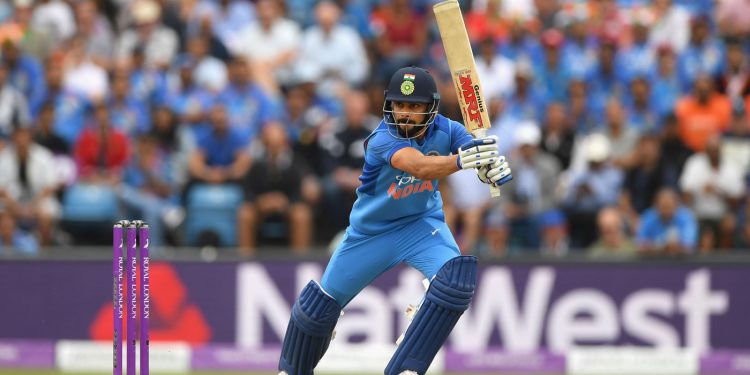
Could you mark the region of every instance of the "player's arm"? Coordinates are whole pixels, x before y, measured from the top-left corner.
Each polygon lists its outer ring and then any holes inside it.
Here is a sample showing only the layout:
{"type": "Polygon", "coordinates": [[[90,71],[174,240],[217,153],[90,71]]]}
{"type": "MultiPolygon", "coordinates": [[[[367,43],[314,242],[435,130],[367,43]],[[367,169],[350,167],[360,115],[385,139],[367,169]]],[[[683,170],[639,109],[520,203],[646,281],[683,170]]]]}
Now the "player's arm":
{"type": "Polygon", "coordinates": [[[391,165],[395,168],[406,172],[415,177],[425,180],[438,179],[449,175],[461,169],[471,169],[493,164],[498,158],[496,139],[492,137],[473,139],[461,146],[458,151],[457,155],[443,156],[426,156],[416,149],[411,147],[404,147],[395,152],[391,158],[391,165]]]}
{"type": "Polygon", "coordinates": [[[438,179],[449,175],[459,170],[457,163],[458,155],[442,156],[426,156],[416,149],[411,147],[404,147],[394,153],[391,159],[391,166],[408,173],[413,176],[423,180],[427,180],[438,179]]]}

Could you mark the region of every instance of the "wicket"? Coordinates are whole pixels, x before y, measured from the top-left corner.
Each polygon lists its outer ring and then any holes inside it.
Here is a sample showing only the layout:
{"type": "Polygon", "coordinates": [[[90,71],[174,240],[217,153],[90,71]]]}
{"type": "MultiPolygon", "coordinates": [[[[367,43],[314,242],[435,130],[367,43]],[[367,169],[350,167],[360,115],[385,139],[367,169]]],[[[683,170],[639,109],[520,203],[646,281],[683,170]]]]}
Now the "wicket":
{"type": "Polygon", "coordinates": [[[136,375],[136,322],[140,317],[140,330],[138,338],[140,343],[140,375],[149,375],[149,328],[150,306],[150,283],[149,230],[147,224],[139,220],[132,221],[122,220],[113,225],[113,366],[113,375],[123,375],[122,342],[123,314],[127,320],[125,343],[126,347],[127,375],[136,375]],[[140,275],[140,303],[138,303],[138,296],[136,276],[140,275]],[[123,277],[125,282],[125,297],[127,308],[123,307],[123,277]],[[140,250],[138,255],[140,262],[136,259],[136,244],[140,250]],[[123,246],[127,247],[123,255],[123,246]]]}

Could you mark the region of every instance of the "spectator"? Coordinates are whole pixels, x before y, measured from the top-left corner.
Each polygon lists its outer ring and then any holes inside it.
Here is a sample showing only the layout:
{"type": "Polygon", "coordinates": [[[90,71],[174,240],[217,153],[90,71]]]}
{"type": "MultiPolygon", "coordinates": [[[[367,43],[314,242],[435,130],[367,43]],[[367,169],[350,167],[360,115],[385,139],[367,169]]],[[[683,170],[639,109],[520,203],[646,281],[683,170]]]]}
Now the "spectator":
{"type": "Polygon", "coordinates": [[[23,94],[8,82],[8,66],[4,63],[0,62],[0,143],[9,137],[12,132],[14,122],[28,123],[30,117],[27,102],[23,94]]]}
{"type": "Polygon", "coordinates": [[[544,32],[540,38],[541,43],[544,48],[543,59],[538,61],[535,68],[535,75],[536,85],[539,86],[541,91],[547,93],[550,100],[564,100],[570,78],[570,74],[568,66],[564,64],[561,52],[561,49],[565,40],[564,35],[559,31],[555,29],[551,29],[544,32]]]}
{"type": "Polygon", "coordinates": [[[427,30],[425,18],[420,14],[410,7],[410,0],[393,0],[383,4],[371,14],[371,22],[375,31],[375,46],[380,65],[376,67],[376,78],[378,82],[385,83],[396,70],[404,66],[417,65],[424,51],[427,40],[427,30]]]}
{"type": "Polygon", "coordinates": [[[110,113],[112,126],[133,138],[137,135],[142,134],[147,132],[151,126],[147,104],[143,102],[131,94],[130,83],[127,70],[119,70],[114,73],[112,79],[112,89],[106,101],[110,113]]]}
{"type": "Polygon", "coordinates": [[[210,127],[208,131],[197,137],[197,148],[193,151],[189,161],[189,168],[190,180],[185,190],[189,190],[191,186],[196,183],[223,184],[230,183],[238,184],[246,173],[252,162],[247,149],[247,143],[239,136],[238,131],[229,126],[227,110],[222,104],[216,104],[211,108],[209,118],[210,127]]]}
{"type": "Polygon", "coordinates": [[[543,52],[540,44],[538,40],[530,34],[524,21],[518,17],[514,17],[510,20],[509,31],[509,37],[500,41],[499,50],[502,55],[517,62],[524,61],[528,62],[541,61],[543,52]]]}
{"type": "Polygon", "coordinates": [[[731,236],[731,233],[720,233],[719,228],[725,226],[722,222],[727,220],[737,206],[745,191],[745,182],[739,166],[732,159],[725,159],[721,157],[721,136],[715,135],[708,140],[704,152],[696,153],[688,159],[680,179],[680,187],[684,194],[686,203],[691,206],[700,224],[700,238],[701,250],[708,250],[715,247],[721,237],[731,236]],[[710,242],[705,238],[708,236],[716,240],[710,242]]]}
{"type": "Polygon", "coordinates": [[[618,51],[616,65],[622,69],[621,76],[625,82],[630,82],[633,78],[647,74],[650,72],[655,63],[655,59],[653,47],[649,42],[649,38],[650,28],[653,16],[645,10],[639,11],[634,11],[630,18],[631,25],[630,32],[632,39],[630,43],[618,51]]]}
{"type": "Polygon", "coordinates": [[[146,66],[155,67],[165,69],[174,58],[177,52],[179,40],[177,34],[171,29],[162,24],[160,20],[161,10],[159,3],[153,0],[136,0],[129,4],[134,25],[121,33],[116,43],[115,52],[116,59],[127,59],[132,55],[132,51],[138,46],[143,46],[146,66]]]}
{"type": "Polygon", "coordinates": [[[607,207],[599,211],[597,215],[597,224],[599,232],[599,239],[589,247],[588,254],[593,257],[618,258],[626,258],[635,256],[637,253],[637,248],[635,244],[626,233],[626,226],[624,221],[617,209],[611,207],[607,207]]]}
{"type": "Polygon", "coordinates": [[[196,84],[202,87],[212,93],[218,93],[227,85],[227,68],[223,61],[208,54],[209,42],[209,38],[199,35],[190,37],[187,42],[186,53],[180,58],[192,61],[194,65],[193,70],[193,78],[196,84]]]}
{"type": "Polygon", "coordinates": [[[348,87],[359,87],[365,80],[369,72],[369,60],[361,38],[353,28],[339,23],[341,15],[341,11],[333,1],[321,1],[315,8],[315,13],[317,25],[307,29],[302,36],[301,50],[296,65],[296,74],[304,80],[309,78],[316,77],[318,95],[340,97],[344,95],[348,87]]]}
{"type": "Polygon", "coordinates": [[[629,93],[624,101],[626,123],[633,127],[642,133],[655,133],[661,125],[658,111],[656,107],[656,102],[651,92],[651,82],[644,76],[636,76],[630,82],[629,89],[629,93]]]}
{"type": "Polygon", "coordinates": [[[555,157],[559,163],[562,170],[567,170],[570,166],[572,159],[575,142],[575,133],[571,126],[571,122],[567,116],[565,108],[563,104],[559,102],[551,102],[546,109],[545,121],[542,132],[542,138],[540,146],[543,151],[555,157]]]}
{"type": "Polygon", "coordinates": [[[479,55],[476,60],[477,73],[482,83],[486,102],[498,101],[506,97],[512,93],[514,89],[514,81],[515,71],[514,62],[498,53],[495,41],[490,38],[482,39],[479,49],[479,55]]]}
{"type": "Polygon", "coordinates": [[[64,75],[63,84],[66,89],[78,95],[84,96],[90,101],[95,102],[104,100],[109,90],[109,78],[106,70],[93,61],[86,50],[86,41],[80,36],[76,36],[69,41],[64,57],[63,62],[64,75]]]}
{"type": "Polygon", "coordinates": [[[508,96],[505,105],[505,115],[516,121],[535,121],[540,117],[543,112],[547,102],[547,93],[538,86],[534,85],[535,77],[532,71],[534,69],[525,61],[520,61],[516,64],[515,75],[515,91],[508,96]]]}
{"type": "Polygon", "coordinates": [[[578,78],[572,78],[569,84],[566,101],[559,103],[567,103],[567,114],[563,113],[564,117],[570,118],[565,121],[569,123],[575,133],[583,135],[589,134],[600,127],[602,122],[605,104],[605,99],[594,96],[589,90],[589,85],[584,79],[578,78]]]}
{"type": "Polygon", "coordinates": [[[24,228],[32,228],[37,231],[42,245],[47,246],[52,244],[55,222],[60,218],[61,208],[55,194],[59,190],[59,185],[56,175],[54,158],[50,151],[39,145],[34,143],[32,131],[28,124],[16,123],[11,144],[0,152],[0,185],[0,203],[24,228]]]}
{"type": "Polygon", "coordinates": [[[561,168],[555,157],[539,149],[542,135],[536,123],[527,123],[518,127],[514,135],[516,146],[515,154],[510,160],[511,168],[518,173],[514,176],[514,182],[504,189],[500,201],[492,202],[492,207],[488,217],[489,227],[487,233],[494,252],[506,248],[505,242],[510,242],[511,248],[528,249],[540,248],[551,253],[559,253],[560,249],[555,249],[553,245],[556,241],[552,238],[547,238],[545,228],[550,218],[560,215],[557,206],[557,196],[555,191],[561,168]]]}
{"type": "Polygon", "coordinates": [[[240,137],[246,142],[251,142],[258,134],[262,126],[277,116],[276,104],[270,96],[258,85],[251,81],[249,66],[244,58],[234,58],[229,64],[228,76],[230,82],[217,97],[217,101],[223,104],[226,108],[229,120],[230,127],[236,130],[240,137]]]}
{"type": "Polygon", "coordinates": [[[589,83],[590,96],[594,98],[599,98],[606,100],[612,97],[619,98],[623,97],[625,90],[623,82],[623,68],[617,64],[618,43],[616,39],[612,37],[603,37],[600,41],[598,53],[598,64],[589,73],[586,78],[586,82],[589,83]]]}
{"type": "Polygon", "coordinates": [[[672,48],[667,45],[662,45],[657,48],[656,67],[649,78],[651,83],[653,93],[652,97],[654,101],[655,109],[659,115],[661,120],[674,111],[675,105],[682,95],[683,87],[676,66],[676,60],[672,48]]]}
{"type": "Polygon", "coordinates": [[[117,187],[118,195],[127,208],[134,216],[142,218],[149,224],[151,246],[157,248],[165,243],[166,237],[165,224],[168,229],[175,229],[182,221],[185,215],[184,210],[178,205],[179,199],[179,181],[170,165],[169,155],[160,152],[157,140],[148,134],[137,137],[135,151],[124,171],[122,184],[117,187]]]}
{"type": "Polygon", "coordinates": [[[53,132],[65,140],[69,147],[73,146],[79,137],[84,127],[89,104],[86,98],[64,87],[63,82],[64,76],[62,64],[57,60],[51,59],[47,61],[46,70],[46,79],[48,85],[46,95],[46,102],[51,104],[54,108],[54,119],[53,132]]]}
{"type": "Polygon", "coordinates": [[[580,6],[572,10],[561,13],[566,33],[565,43],[563,44],[562,53],[563,64],[571,70],[572,77],[583,77],[596,66],[597,60],[596,43],[596,38],[588,32],[588,19],[589,13],[585,8],[580,6]]]}
{"type": "Polygon", "coordinates": [[[750,171],[750,119],[748,118],[745,103],[741,100],[737,100],[733,102],[732,120],[729,128],[722,136],[721,158],[727,160],[733,160],[737,165],[743,176],[747,176],[750,171]]]}
{"type": "MultiPolygon", "coordinates": [[[[637,156],[633,152],[638,139],[640,135],[638,130],[630,124],[626,123],[625,114],[619,100],[612,98],[607,101],[605,125],[602,130],[596,133],[600,133],[606,137],[610,148],[609,154],[611,159],[612,164],[620,168],[625,168],[631,165],[637,156]]],[[[585,143],[578,143],[574,151],[571,169],[580,169],[584,168],[587,162],[585,155],[586,147],[585,143]]]]}
{"type": "Polygon", "coordinates": [[[195,62],[189,59],[184,59],[177,62],[177,67],[179,78],[178,84],[174,91],[168,95],[167,102],[169,107],[178,117],[181,124],[189,127],[197,138],[208,132],[210,127],[206,121],[207,114],[212,106],[216,103],[216,98],[209,92],[195,82],[193,78],[193,70],[195,66],[195,62]]]}
{"type": "Polygon", "coordinates": [[[681,81],[685,86],[683,91],[687,91],[702,75],[707,75],[710,77],[716,77],[720,72],[723,62],[724,51],[721,42],[710,33],[710,19],[705,15],[695,16],[691,21],[690,43],[680,55],[678,62],[678,70],[681,76],[681,81]]]}
{"type": "Polygon", "coordinates": [[[43,0],[36,3],[34,8],[31,21],[31,27],[45,30],[52,36],[55,44],[60,44],[66,41],[76,33],[76,21],[72,10],[69,4],[63,0],[43,0]]]}
{"type": "Polygon", "coordinates": [[[466,27],[469,38],[473,44],[484,43],[491,41],[493,45],[506,38],[508,33],[508,24],[506,20],[502,8],[503,0],[487,0],[486,5],[482,10],[476,7],[466,15],[466,27]]]}
{"type": "Polygon", "coordinates": [[[365,92],[355,91],[347,95],[345,99],[345,117],[341,123],[342,127],[332,134],[321,138],[320,143],[323,150],[321,163],[323,168],[323,191],[325,195],[326,206],[332,210],[326,214],[326,222],[336,232],[344,229],[348,224],[348,218],[351,207],[356,199],[356,190],[361,184],[359,179],[364,163],[364,148],[365,140],[373,129],[378,125],[380,119],[369,114],[369,103],[365,92]]]}
{"type": "Polygon", "coordinates": [[[145,65],[144,45],[139,45],[133,48],[130,58],[129,64],[125,64],[129,69],[130,92],[133,97],[145,103],[150,103],[153,105],[163,105],[167,101],[169,93],[166,75],[163,69],[145,65]]]}
{"type": "Polygon", "coordinates": [[[748,64],[747,51],[741,40],[731,39],[726,42],[726,66],[718,79],[717,85],[718,91],[725,95],[732,101],[739,100],[750,95],[750,64],[748,64]]]}
{"type": "Polygon", "coordinates": [[[7,77],[4,81],[9,83],[22,93],[25,97],[28,103],[29,110],[32,115],[36,114],[44,99],[45,83],[42,67],[36,59],[21,50],[19,44],[20,39],[9,39],[8,37],[0,39],[2,62],[6,65],[7,73],[7,77]]]}
{"type": "Polygon", "coordinates": [[[591,230],[595,225],[596,214],[601,208],[616,204],[623,179],[622,172],[610,163],[610,147],[608,138],[601,134],[596,133],[583,138],[583,154],[587,164],[582,170],[571,170],[563,195],[563,206],[565,210],[569,225],[571,240],[571,248],[579,249],[588,247],[595,239],[595,233],[591,230]]]}
{"type": "Polygon", "coordinates": [[[635,164],[626,169],[623,186],[620,196],[620,208],[632,230],[636,227],[638,218],[652,203],[659,189],[665,186],[669,186],[668,174],[664,171],[664,160],[661,150],[660,139],[654,135],[647,134],[641,137],[633,153],[638,156],[635,160],[635,164]]]}
{"type": "Polygon", "coordinates": [[[212,27],[212,33],[226,46],[233,46],[240,45],[244,43],[240,38],[240,32],[248,25],[256,21],[256,16],[253,3],[245,0],[199,0],[193,9],[188,20],[188,34],[193,35],[197,33],[201,23],[205,20],[209,21],[212,27]]]}
{"type": "Polygon", "coordinates": [[[678,102],[675,110],[679,123],[680,135],[684,143],[693,151],[699,152],[704,150],[707,140],[720,133],[728,126],[731,116],[731,104],[726,96],[715,92],[712,78],[707,75],[700,75],[695,81],[693,94],[682,99],[678,102]]]}
{"type": "Polygon", "coordinates": [[[31,256],[39,254],[39,247],[36,238],[32,235],[17,227],[16,220],[13,215],[4,208],[0,207],[0,255],[12,254],[14,252],[18,254],[31,256]]]}
{"type": "Polygon", "coordinates": [[[240,32],[240,36],[233,45],[228,46],[233,55],[241,55],[250,61],[257,78],[261,79],[260,84],[270,92],[276,92],[278,85],[284,86],[290,84],[294,79],[293,70],[301,40],[301,31],[299,26],[294,22],[284,17],[283,12],[277,0],[259,0],[256,4],[258,21],[248,25],[240,32]]]}
{"type": "Polygon", "coordinates": [[[287,134],[282,125],[273,123],[264,127],[261,136],[262,151],[245,177],[246,201],[240,208],[238,215],[239,246],[244,255],[252,255],[255,250],[258,232],[262,224],[271,218],[287,220],[289,242],[293,251],[297,253],[308,252],[312,239],[312,211],[308,203],[304,201],[303,182],[305,167],[301,160],[294,155],[287,134]]]}
{"type": "Polygon", "coordinates": [[[674,5],[672,0],[654,0],[651,9],[655,20],[650,32],[649,41],[652,46],[660,46],[665,45],[670,47],[670,49],[679,53],[687,46],[690,35],[689,25],[690,19],[690,14],[680,6],[674,5]]]}
{"type": "Polygon", "coordinates": [[[747,3],[743,0],[723,0],[715,3],[716,7],[715,17],[717,22],[718,30],[720,34],[732,37],[746,37],[750,31],[750,12],[747,11],[747,3]]]}
{"type": "Polygon", "coordinates": [[[668,114],[665,118],[661,135],[661,143],[663,170],[665,183],[674,188],[678,188],[678,181],[682,172],[685,163],[693,152],[687,147],[680,137],[679,126],[677,119],[674,114],[668,114]]]}
{"type": "Polygon", "coordinates": [[[151,115],[153,124],[150,134],[155,140],[160,154],[167,158],[175,184],[182,185],[188,181],[188,167],[190,156],[196,147],[196,141],[193,132],[189,129],[180,126],[174,113],[167,106],[158,106],[153,110],[151,115]]]}
{"type": "Polygon", "coordinates": [[[121,180],[123,169],[126,165],[129,154],[129,140],[124,133],[112,127],[110,120],[110,114],[106,106],[99,104],[92,109],[92,122],[83,131],[78,140],[74,151],[79,173],[79,179],[84,182],[114,186],[118,185],[121,180]]]}
{"type": "Polygon", "coordinates": [[[695,250],[697,239],[697,226],[694,216],[688,208],[681,205],[677,194],[672,188],[662,188],[657,194],[653,207],[646,210],[641,217],[639,226],[637,231],[636,242],[641,253],[647,255],[667,254],[672,255],[691,253],[695,250]]]}
{"type": "Polygon", "coordinates": [[[93,0],[84,0],[74,3],[76,20],[78,28],[78,34],[83,38],[85,45],[84,49],[86,53],[94,63],[102,67],[107,68],[111,67],[115,39],[113,32],[112,27],[106,17],[99,12],[96,2],[93,0]]]}
{"type": "Polygon", "coordinates": [[[0,21],[3,25],[0,28],[0,33],[5,34],[16,34],[20,39],[19,46],[23,52],[35,58],[39,61],[45,60],[53,50],[55,45],[53,37],[48,30],[32,27],[31,23],[34,4],[32,0],[21,0],[13,2],[12,19],[0,21]]]}
{"type": "Polygon", "coordinates": [[[55,112],[54,102],[45,102],[41,108],[37,118],[36,125],[34,128],[34,141],[38,144],[49,150],[55,155],[69,155],[70,151],[70,147],[65,140],[54,132],[55,112]]]}

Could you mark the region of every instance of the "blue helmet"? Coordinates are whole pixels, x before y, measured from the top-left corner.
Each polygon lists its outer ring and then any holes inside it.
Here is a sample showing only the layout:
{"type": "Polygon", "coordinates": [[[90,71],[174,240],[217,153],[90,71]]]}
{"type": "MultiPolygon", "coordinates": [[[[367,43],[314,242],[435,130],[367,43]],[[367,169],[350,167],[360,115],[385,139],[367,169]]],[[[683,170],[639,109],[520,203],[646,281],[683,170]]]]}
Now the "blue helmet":
{"type": "Polygon", "coordinates": [[[385,92],[385,99],[383,109],[384,117],[384,121],[388,127],[389,133],[395,137],[400,138],[413,138],[419,136],[424,133],[429,125],[433,123],[438,112],[440,97],[435,81],[431,75],[427,70],[413,66],[400,69],[394,73],[385,92]],[[424,123],[418,124],[408,124],[404,123],[400,124],[396,122],[392,105],[394,101],[400,102],[417,103],[423,103],[428,104],[428,111],[420,114],[426,115],[426,119],[424,123]],[[400,131],[398,125],[408,125],[417,128],[413,135],[410,135],[411,131],[400,131]]]}

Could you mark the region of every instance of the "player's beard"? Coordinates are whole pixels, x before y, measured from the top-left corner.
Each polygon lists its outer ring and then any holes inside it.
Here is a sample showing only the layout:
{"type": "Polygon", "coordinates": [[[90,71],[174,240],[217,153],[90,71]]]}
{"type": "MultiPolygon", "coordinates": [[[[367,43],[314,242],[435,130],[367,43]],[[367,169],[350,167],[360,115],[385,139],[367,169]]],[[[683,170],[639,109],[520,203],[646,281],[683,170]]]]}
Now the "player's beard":
{"type": "Polygon", "coordinates": [[[405,118],[397,120],[397,130],[400,136],[405,139],[418,138],[426,131],[428,124],[418,124],[412,119],[405,118]]]}

